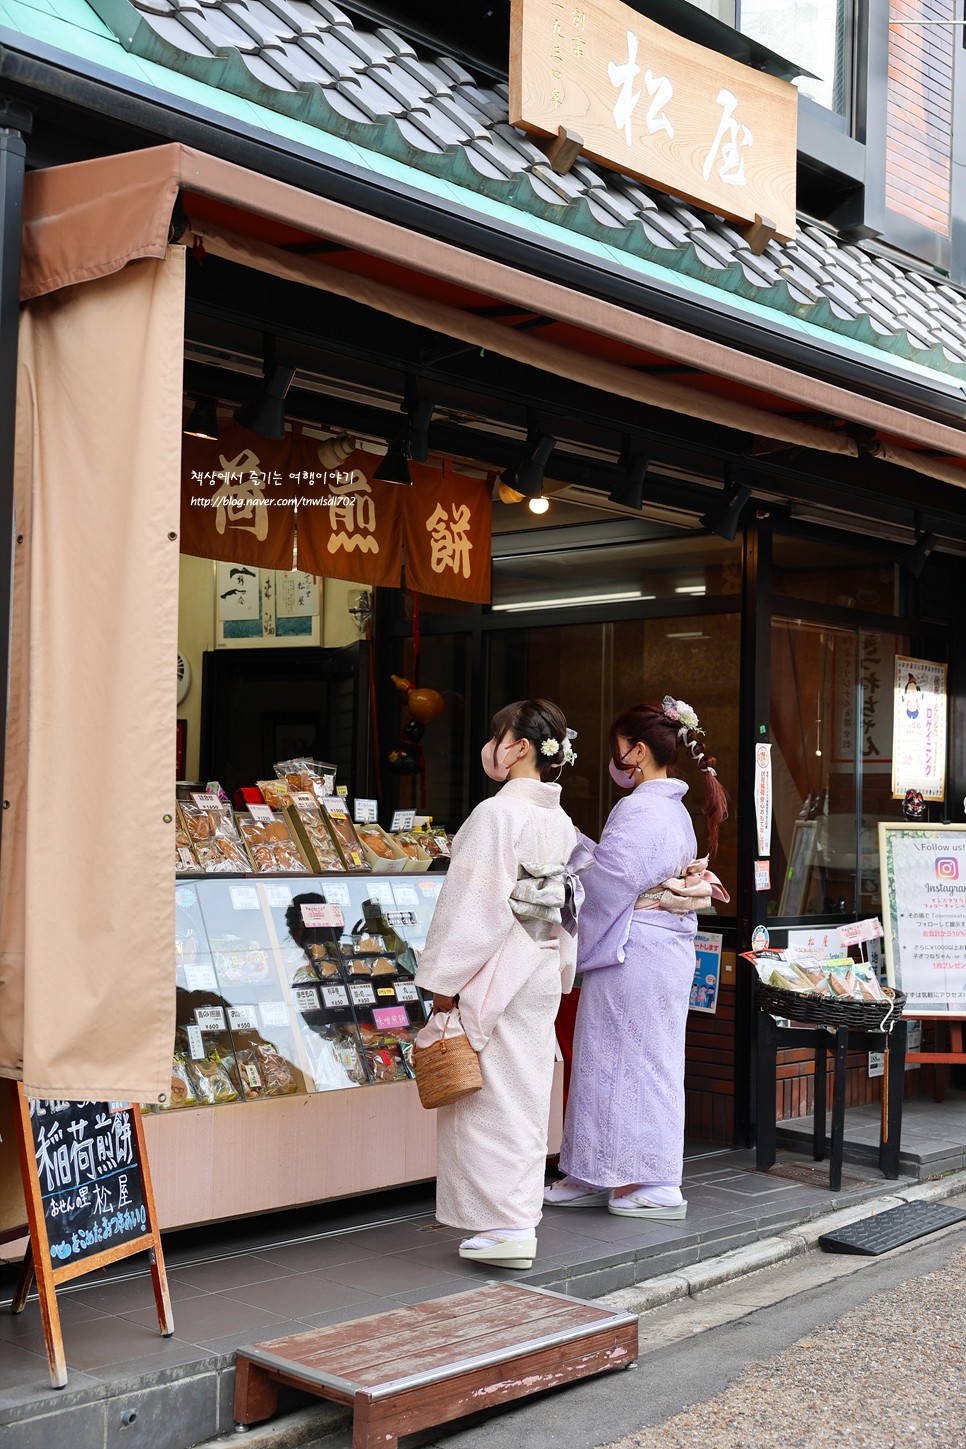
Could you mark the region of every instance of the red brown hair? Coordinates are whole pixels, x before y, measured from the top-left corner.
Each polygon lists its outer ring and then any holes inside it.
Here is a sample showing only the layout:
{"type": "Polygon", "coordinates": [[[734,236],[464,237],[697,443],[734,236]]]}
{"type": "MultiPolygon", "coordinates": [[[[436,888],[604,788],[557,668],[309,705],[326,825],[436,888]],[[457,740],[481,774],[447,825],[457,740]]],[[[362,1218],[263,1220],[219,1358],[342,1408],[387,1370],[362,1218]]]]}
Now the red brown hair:
{"type": "Polygon", "coordinates": [[[618,768],[623,768],[617,741],[619,736],[634,744],[641,743],[647,747],[659,767],[676,764],[680,747],[686,749],[697,764],[704,777],[705,797],[704,813],[708,822],[709,853],[714,856],[718,847],[719,827],[728,816],[728,797],[715,772],[716,759],[706,753],[698,734],[681,723],[668,717],[661,705],[647,703],[633,706],[616,719],[610,728],[610,741],[613,759],[618,768]]]}

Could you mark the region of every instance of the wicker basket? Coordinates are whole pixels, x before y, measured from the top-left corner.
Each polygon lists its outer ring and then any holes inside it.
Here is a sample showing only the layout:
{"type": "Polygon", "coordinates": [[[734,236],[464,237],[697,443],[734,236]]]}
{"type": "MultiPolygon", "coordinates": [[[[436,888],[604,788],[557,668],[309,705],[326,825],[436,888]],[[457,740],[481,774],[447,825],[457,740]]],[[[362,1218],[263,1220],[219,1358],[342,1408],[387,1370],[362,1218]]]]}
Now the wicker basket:
{"type": "Polygon", "coordinates": [[[482,1089],[483,1084],[478,1055],[464,1034],[460,1033],[447,1039],[445,1026],[441,1040],[423,1048],[413,1047],[412,1062],[421,1104],[425,1109],[432,1110],[452,1104],[482,1089]]]}
{"type": "Polygon", "coordinates": [[[847,1026],[854,1029],[874,1032],[889,1031],[902,1015],[906,999],[905,993],[887,987],[883,988],[888,1002],[846,1000],[840,997],[831,997],[812,992],[797,992],[773,987],[759,980],[756,986],[756,1000],[760,1009],[771,1015],[822,1026],[847,1026]]]}

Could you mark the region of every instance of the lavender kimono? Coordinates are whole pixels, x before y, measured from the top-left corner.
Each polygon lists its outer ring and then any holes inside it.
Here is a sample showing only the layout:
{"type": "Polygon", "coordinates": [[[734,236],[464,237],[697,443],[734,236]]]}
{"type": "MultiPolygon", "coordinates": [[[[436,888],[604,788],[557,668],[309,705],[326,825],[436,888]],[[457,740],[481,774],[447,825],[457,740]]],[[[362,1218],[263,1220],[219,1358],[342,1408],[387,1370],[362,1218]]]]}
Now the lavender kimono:
{"type": "Polygon", "coordinates": [[[586,892],[578,929],[578,970],[584,973],[576,1021],[572,1073],[560,1163],[567,1175],[599,1188],[632,1184],[679,1186],[683,1167],[685,1030],[695,963],[696,916],[635,909],[636,897],[671,876],[678,876],[697,853],[694,832],[682,799],[688,787],[678,780],[647,780],[615,805],[596,848],[583,838],[571,865],[589,861],[580,874],[586,892]]]}

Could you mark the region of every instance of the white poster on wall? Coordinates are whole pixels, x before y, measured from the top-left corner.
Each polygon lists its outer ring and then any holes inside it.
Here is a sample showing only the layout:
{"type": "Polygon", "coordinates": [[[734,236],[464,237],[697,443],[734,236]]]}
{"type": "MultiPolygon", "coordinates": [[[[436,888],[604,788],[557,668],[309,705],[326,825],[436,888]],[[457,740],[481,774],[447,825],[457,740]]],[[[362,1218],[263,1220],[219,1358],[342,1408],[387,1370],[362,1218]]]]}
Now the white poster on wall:
{"type": "Polygon", "coordinates": [[[902,799],[909,789],[921,791],[925,801],[942,801],[945,791],[946,725],[946,665],[897,655],[895,660],[892,789],[893,798],[902,799]]]}
{"type": "Polygon", "coordinates": [[[767,858],[770,854],[772,819],[772,775],[771,744],[760,743],[756,746],[755,757],[755,802],[759,858],[767,858]]]}

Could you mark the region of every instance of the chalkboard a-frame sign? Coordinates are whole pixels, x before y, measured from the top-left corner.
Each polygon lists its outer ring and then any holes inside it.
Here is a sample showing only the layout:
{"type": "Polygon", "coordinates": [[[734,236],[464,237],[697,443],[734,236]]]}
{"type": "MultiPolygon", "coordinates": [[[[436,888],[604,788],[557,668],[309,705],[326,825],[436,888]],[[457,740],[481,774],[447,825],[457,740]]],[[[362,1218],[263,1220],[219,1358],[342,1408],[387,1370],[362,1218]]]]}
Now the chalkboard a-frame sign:
{"type": "Polygon", "coordinates": [[[56,1286],[137,1253],[148,1252],[160,1333],[170,1337],[174,1328],[139,1107],[128,1103],[60,1101],[28,1098],[18,1083],[15,1118],[29,1227],[30,1243],[11,1306],[14,1314],[23,1311],[32,1281],[36,1278],[52,1385],[66,1387],[67,1370],[56,1298],[56,1286]]]}

